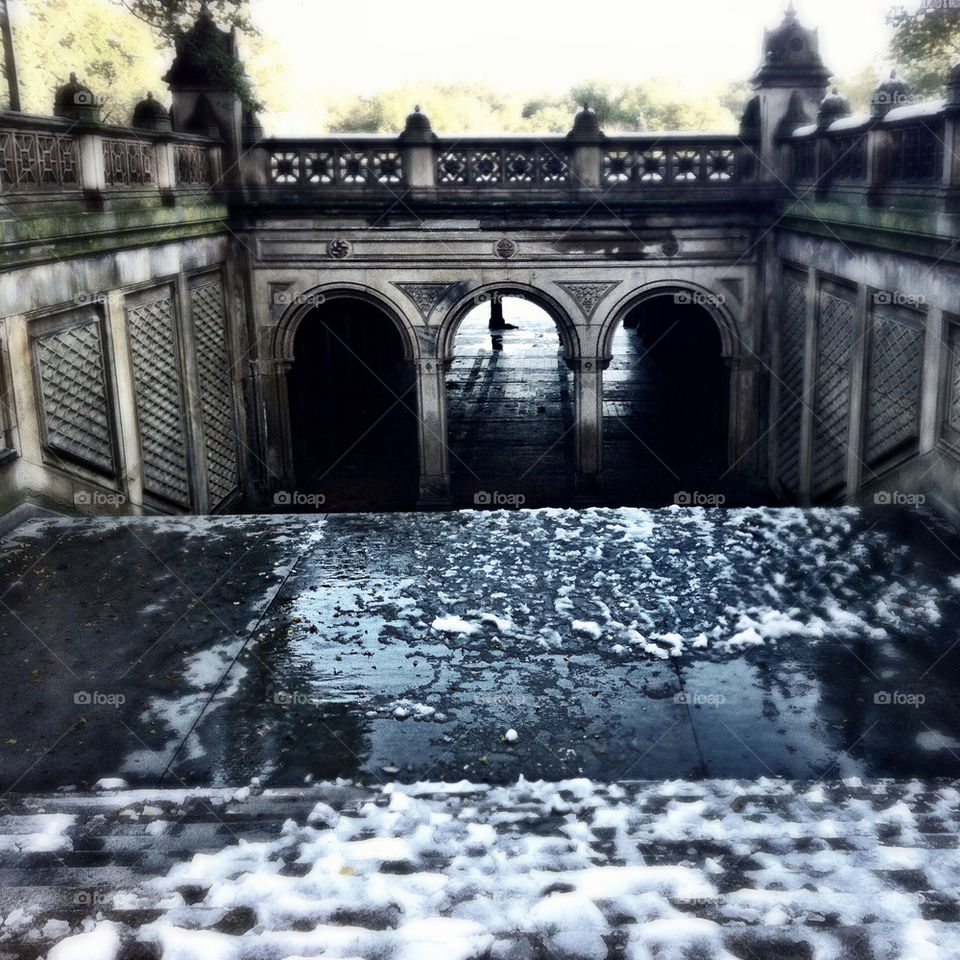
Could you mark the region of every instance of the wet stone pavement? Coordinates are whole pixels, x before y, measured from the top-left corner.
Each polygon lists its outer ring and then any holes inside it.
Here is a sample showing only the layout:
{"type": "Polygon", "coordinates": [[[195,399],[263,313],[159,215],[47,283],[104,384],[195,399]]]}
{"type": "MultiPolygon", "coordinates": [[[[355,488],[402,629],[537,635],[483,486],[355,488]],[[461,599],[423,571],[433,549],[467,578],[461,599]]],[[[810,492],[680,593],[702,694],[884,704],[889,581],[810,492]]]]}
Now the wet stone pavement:
{"type": "Polygon", "coordinates": [[[368,785],[424,780],[504,783],[585,776],[597,781],[721,778],[956,777],[960,772],[960,716],[957,709],[960,572],[956,536],[928,513],[891,510],[670,510],[511,511],[310,517],[34,521],[14,531],[0,550],[0,786],[22,792],[90,785],[102,776],[121,776],[133,786],[238,785],[259,777],[263,785],[289,786],[347,776],[368,785]]]}

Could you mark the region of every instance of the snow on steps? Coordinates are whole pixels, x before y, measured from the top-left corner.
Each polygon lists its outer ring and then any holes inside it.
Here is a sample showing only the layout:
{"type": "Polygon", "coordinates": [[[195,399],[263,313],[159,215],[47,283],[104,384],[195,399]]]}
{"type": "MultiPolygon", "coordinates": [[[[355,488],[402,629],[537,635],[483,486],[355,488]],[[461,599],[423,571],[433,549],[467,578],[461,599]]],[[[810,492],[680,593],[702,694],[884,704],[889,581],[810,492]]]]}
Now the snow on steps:
{"type": "Polygon", "coordinates": [[[385,958],[567,958],[812,960],[822,958],[960,957],[960,792],[947,782],[797,783],[772,780],[602,784],[582,780],[506,786],[413,784],[364,789],[345,782],[278,791],[130,791],[7,799],[0,815],[0,958],[169,958],[323,956],[385,958]]]}

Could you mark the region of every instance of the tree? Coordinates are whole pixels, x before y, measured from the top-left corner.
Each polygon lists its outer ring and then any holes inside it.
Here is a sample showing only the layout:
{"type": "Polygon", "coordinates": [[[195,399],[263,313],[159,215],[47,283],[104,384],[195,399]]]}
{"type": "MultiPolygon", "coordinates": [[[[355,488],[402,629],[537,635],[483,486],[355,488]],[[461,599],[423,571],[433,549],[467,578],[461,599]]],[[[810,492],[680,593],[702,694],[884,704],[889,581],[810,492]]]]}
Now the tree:
{"type": "Polygon", "coordinates": [[[129,124],[134,104],[152,90],[162,99],[161,77],[164,67],[164,56],[155,47],[150,29],[123,12],[98,0],[22,0],[11,8],[24,112],[51,115],[56,88],[69,80],[69,73],[74,72],[103,100],[102,115],[106,123],[129,124]]]}
{"type": "Polygon", "coordinates": [[[135,17],[155,30],[162,45],[166,46],[175,41],[194,24],[203,9],[207,8],[221,26],[234,27],[241,33],[253,35],[257,32],[249,16],[249,0],[111,0],[115,4],[121,6],[135,17]]]}
{"type": "Polygon", "coordinates": [[[891,45],[891,55],[901,72],[910,83],[914,94],[933,98],[941,95],[949,70],[960,57],[960,10],[946,6],[930,7],[909,14],[903,6],[894,7],[887,15],[887,21],[894,29],[891,45]]]}

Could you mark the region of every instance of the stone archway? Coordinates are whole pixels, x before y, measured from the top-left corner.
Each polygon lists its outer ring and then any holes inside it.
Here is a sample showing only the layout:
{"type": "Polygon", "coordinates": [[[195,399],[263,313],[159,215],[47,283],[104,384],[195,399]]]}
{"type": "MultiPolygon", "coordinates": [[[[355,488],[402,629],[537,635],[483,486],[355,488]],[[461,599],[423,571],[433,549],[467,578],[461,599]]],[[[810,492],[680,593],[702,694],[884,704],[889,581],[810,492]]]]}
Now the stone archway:
{"type": "Polygon", "coordinates": [[[601,350],[608,364],[604,377],[603,472],[606,496],[610,502],[649,505],[701,500],[720,503],[730,485],[727,476],[732,450],[731,403],[734,393],[730,374],[740,341],[733,318],[726,311],[723,297],[693,285],[658,282],[628,296],[612,312],[601,333],[601,350]]]}
{"type": "Polygon", "coordinates": [[[554,506],[568,505],[574,500],[576,469],[575,359],[578,351],[577,331],[565,312],[548,296],[527,286],[503,283],[475,290],[452,310],[442,325],[438,344],[446,372],[444,394],[452,500],[455,505],[468,507],[505,505],[554,506]]]}
{"type": "Polygon", "coordinates": [[[288,480],[276,508],[295,510],[392,510],[412,508],[416,504],[419,475],[417,397],[415,371],[416,341],[402,314],[384,298],[366,288],[339,287],[315,290],[299,297],[277,329],[274,344],[281,353],[283,374],[278,397],[284,412],[288,480]]]}

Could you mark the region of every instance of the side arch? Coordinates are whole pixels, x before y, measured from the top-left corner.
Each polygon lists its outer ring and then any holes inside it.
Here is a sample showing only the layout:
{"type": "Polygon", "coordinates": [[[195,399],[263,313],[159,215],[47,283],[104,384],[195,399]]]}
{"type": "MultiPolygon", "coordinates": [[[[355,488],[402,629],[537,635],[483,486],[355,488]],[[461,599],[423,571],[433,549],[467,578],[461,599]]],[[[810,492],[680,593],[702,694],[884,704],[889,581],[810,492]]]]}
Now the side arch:
{"type": "Polygon", "coordinates": [[[723,295],[717,293],[702,285],[689,281],[664,280],[651,282],[629,292],[614,306],[602,323],[599,339],[600,354],[607,364],[613,359],[613,338],[618,326],[632,310],[651,299],[671,295],[685,295],[691,298],[691,302],[703,308],[713,319],[717,327],[721,342],[722,356],[728,361],[740,358],[742,353],[742,343],[736,319],[727,306],[723,295]]]}
{"type": "Polygon", "coordinates": [[[285,310],[274,331],[271,342],[271,360],[278,363],[292,363],[294,359],[294,345],[297,332],[304,319],[319,306],[340,299],[360,300],[378,307],[396,326],[401,337],[405,360],[412,363],[420,358],[420,348],[415,328],[402,308],[394,301],[376,289],[365,285],[340,281],[321,284],[295,296],[294,302],[285,310]]]}

